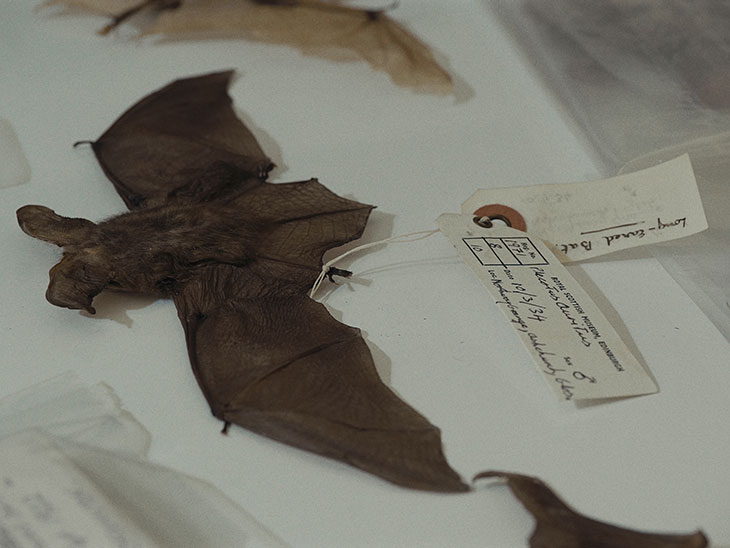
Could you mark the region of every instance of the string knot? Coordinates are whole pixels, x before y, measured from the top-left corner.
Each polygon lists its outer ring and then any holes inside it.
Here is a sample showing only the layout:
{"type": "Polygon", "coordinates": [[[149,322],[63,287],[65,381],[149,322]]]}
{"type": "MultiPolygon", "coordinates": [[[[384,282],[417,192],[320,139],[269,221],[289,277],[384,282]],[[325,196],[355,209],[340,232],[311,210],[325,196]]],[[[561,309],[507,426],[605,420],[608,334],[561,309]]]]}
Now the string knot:
{"type": "Polygon", "coordinates": [[[424,239],[438,232],[438,228],[433,230],[421,231],[408,233],[373,242],[366,243],[351,249],[323,264],[322,268],[309,293],[309,297],[313,298],[323,281],[330,273],[333,269],[333,265],[349,255],[368,248],[388,243],[408,243],[424,239]]]}

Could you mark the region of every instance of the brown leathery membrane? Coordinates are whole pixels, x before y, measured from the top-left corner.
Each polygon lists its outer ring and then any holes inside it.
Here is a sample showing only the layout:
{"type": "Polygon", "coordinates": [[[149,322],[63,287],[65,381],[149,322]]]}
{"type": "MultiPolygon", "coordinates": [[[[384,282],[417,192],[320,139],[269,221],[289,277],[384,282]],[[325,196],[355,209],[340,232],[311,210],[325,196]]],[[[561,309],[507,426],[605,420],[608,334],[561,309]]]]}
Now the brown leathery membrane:
{"type": "Polygon", "coordinates": [[[690,534],[677,534],[646,533],[622,528],[590,518],[578,513],[566,504],[541,480],[534,477],[504,472],[488,471],[475,475],[474,480],[489,478],[504,479],[513,493],[536,520],[536,525],[529,541],[530,548],[704,548],[709,545],[707,539],[701,531],[690,534]]]}
{"type": "Polygon", "coordinates": [[[383,8],[377,9],[360,8],[355,1],[350,7],[346,2],[326,0],[140,0],[121,3],[117,0],[49,0],[50,4],[59,4],[108,15],[111,21],[99,32],[106,35],[119,25],[132,21],[141,27],[142,34],[162,36],[168,39],[235,38],[293,46],[305,54],[340,60],[360,59],[368,63],[373,69],[386,72],[395,84],[418,91],[444,95],[453,93],[453,83],[450,75],[439,63],[429,46],[387,13],[398,3],[383,2],[383,8]]]}
{"type": "Polygon", "coordinates": [[[98,160],[131,211],[99,223],[62,217],[46,207],[31,205],[17,210],[18,223],[27,234],[63,247],[63,258],[51,271],[47,299],[55,305],[94,312],[93,297],[106,288],[173,298],[184,329],[193,371],[215,417],[288,444],[348,463],[400,485],[423,490],[458,492],[470,489],[444,459],[439,429],[394,394],[378,377],[371,355],[358,329],[341,324],[306,294],[321,271],[324,251],[360,237],[373,207],[335,195],[316,180],[277,184],[265,182],[272,163],[232,110],[227,88],[232,73],[222,72],[177,81],[141,100],[126,112],[96,141],[91,143],[98,160]]]}

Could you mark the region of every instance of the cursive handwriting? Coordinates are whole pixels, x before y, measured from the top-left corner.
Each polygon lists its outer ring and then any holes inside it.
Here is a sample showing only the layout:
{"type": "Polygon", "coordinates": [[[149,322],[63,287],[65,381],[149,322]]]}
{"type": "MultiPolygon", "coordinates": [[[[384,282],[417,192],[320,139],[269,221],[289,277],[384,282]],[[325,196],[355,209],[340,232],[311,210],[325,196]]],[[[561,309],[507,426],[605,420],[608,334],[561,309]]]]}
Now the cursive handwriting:
{"type": "Polygon", "coordinates": [[[582,236],[622,228],[623,230],[600,236],[598,240],[594,240],[591,238],[583,239],[578,241],[554,244],[557,249],[567,255],[572,251],[578,250],[591,251],[596,243],[601,243],[608,247],[619,240],[642,239],[653,231],[662,231],[666,229],[675,227],[680,228],[686,228],[687,224],[687,216],[664,221],[661,217],[656,217],[656,222],[650,226],[639,228],[632,228],[646,222],[642,221],[616,226],[580,232],[582,236]]]}
{"type": "MultiPolygon", "coordinates": [[[[531,268],[537,279],[563,315],[569,323],[572,329],[580,340],[582,345],[586,347],[591,347],[591,342],[588,337],[589,329],[582,325],[579,321],[573,314],[573,305],[569,302],[564,302],[562,293],[557,285],[565,289],[565,288],[558,278],[554,277],[548,280],[545,269],[535,266],[529,268],[531,268]],[[557,279],[557,284],[554,283],[557,279]]],[[[573,296],[574,303],[579,307],[578,303],[573,296]]],[[[582,307],[579,311],[582,312],[582,307]]]]}
{"type": "Polygon", "coordinates": [[[542,364],[542,368],[543,373],[551,377],[558,384],[565,399],[570,400],[574,396],[575,385],[568,379],[561,374],[566,372],[566,368],[561,368],[554,365],[553,360],[555,353],[547,351],[545,347],[547,344],[539,340],[539,336],[533,332],[529,332],[527,335],[533,350],[542,364]]]}

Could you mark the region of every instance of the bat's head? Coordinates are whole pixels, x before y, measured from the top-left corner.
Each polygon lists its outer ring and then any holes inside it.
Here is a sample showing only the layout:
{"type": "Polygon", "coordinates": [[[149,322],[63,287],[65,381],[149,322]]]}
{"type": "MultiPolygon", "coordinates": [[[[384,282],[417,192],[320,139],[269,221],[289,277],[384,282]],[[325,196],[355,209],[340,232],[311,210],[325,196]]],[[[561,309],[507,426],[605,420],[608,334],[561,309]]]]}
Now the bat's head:
{"type": "Polygon", "coordinates": [[[92,237],[97,228],[96,224],[86,219],[62,217],[47,207],[36,205],[28,205],[18,209],[16,213],[18,222],[22,230],[30,236],[65,247],[67,251],[61,261],[51,269],[49,286],[46,295],[47,300],[55,305],[72,309],[83,309],[93,314],[95,310],[91,305],[93,298],[108,284],[108,276],[95,258],[87,250],[79,252],[92,237]]]}

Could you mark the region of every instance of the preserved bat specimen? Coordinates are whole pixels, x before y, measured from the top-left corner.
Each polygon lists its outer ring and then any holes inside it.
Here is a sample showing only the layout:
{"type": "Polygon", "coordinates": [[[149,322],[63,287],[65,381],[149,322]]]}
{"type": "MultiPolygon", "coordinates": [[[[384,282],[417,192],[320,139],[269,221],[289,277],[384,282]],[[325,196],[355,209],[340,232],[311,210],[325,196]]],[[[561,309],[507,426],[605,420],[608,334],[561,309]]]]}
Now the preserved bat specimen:
{"type": "MultiPolygon", "coordinates": [[[[264,181],[273,164],[234,113],[226,90],[232,73],[222,72],[173,82],[129,108],[92,146],[103,168],[131,211],[97,224],[85,219],[61,217],[44,206],[25,206],[17,211],[20,227],[30,235],[64,247],[63,259],[51,269],[47,298],[54,305],[94,312],[93,297],[106,288],[173,298],[184,329],[190,358],[195,376],[216,417],[283,442],[348,463],[403,486],[434,491],[466,491],[468,487],[444,460],[439,430],[387,388],[378,377],[370,353],[358,329],[341,324],[306,294],[321,270],[323,252],[361,236],[372,207],[337,196],[315,180],[273,185],[264,181]]],[[[348,274],[336,269],[329,274],[348,274]]]]}
{"type": "MultiPolygon", "coordinates": [[[[65,248],[61,261],[51,269],[47,298],[52,304],[94,313],[93,298],[105,289],[149,294],[173,299],[185,332],[192,369],[214,415],[228,425],[235,424],[282,442],[347,463],[404,487],[441,492],[462,492],[470,489],[444,459],[439,429],[394,394],[378,377],[369,351],[358,329],[341,324],[307,294],[322,268],[322,253],[360,236],[373,207],[334,194],[315,180],[278,184],[265,182],[273,165],[252,134],[235,115],[227,91],[232,72],[221,72],[176,81],[131,106],[98,140],[90,143],[105,172],[131,211],[102,222],[63,217],[40,205],[23,206],[16,214],[25,233],[65,248]]],[[[590,519],[572,510],[536,477],[485,471],[474,478],[504,477],[512,490],[538,522],[529,544],[533,548],[702,548],[708,544],[703,534],[667,535],[635,532],[590,519]]],[[[347,271],[332,268],[327,275],[349,275],[347,271]]]]}
{"type": "Polygon", "coordinates": [[[105,34],[120,24],[133,18],[140,21],[144,34],[155,34],[173,38],[220,37],[238,37],[265,42],[285,44],[299,48],[303,53],[341,60],[359,58],[369,63],[372,68],[387,72],[395,84],[421,91],[440,94],[452,93],[452,80],[448,72],[439,65],[428,46],[386,14],[386,9],[365,9],[348,6],[341,2],[322,0],[52,0],[53,3],[82,8],[111,16],[111,21],[100,33],[105,34]]]}
{"type": "Polygon", "coordinates": [[[489,471],[478,474],[474,479],[489,478],[501,478],[506,480],[509,488],[536,520],[536,525],[529,542],[530,548],[705,548],[708,544],[706,537],[700,531],[687,535],[672,535],[640,532],[621,528],[586,517],[578,513],[567,505],[538,478],[510,473],[489,471]]]}

